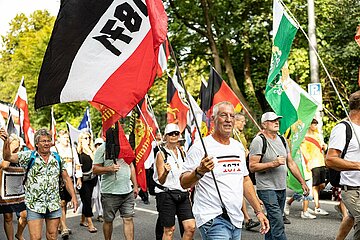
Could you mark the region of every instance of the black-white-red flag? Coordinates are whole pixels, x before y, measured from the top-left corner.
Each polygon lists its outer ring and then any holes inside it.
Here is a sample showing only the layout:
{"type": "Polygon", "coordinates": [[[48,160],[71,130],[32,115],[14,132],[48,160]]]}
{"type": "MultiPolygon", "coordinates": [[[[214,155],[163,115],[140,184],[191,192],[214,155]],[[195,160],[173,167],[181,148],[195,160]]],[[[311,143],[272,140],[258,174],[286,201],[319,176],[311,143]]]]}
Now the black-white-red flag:
{"type": "Polygon", "coordinates": [[[167,26],[167,17],[161,0],[63,0],[43,62],[38,81],[38,86],[35,99],[35,109],[44,106],[62,102],[84,101],[90,101],[102,104],[112,109],[122,116],[126,116],[129,111],[143,98],[153,82],[158,68],[158,62],[159,46],[166,40],[167,26]]]}

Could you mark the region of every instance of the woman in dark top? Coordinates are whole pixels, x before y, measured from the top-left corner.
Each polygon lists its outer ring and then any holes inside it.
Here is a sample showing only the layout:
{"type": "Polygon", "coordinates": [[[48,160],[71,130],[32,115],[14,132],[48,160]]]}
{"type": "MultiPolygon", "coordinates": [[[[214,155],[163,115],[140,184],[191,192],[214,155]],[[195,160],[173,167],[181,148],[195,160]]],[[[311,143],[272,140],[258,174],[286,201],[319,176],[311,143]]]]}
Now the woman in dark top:
{"type": "Polygon", "coordinates": [[[88,228],[89,232],[94,233],[98,230],[93,226],[92,218],[93,214],[91,204],[91,199],[94,187],[97,181],[97,176],[92,175],[92,166],[94,155],[94,149],[92,145],[92,139],[90,133],[86,132],[82,132],[79,136],[79,138],[77,150],[79,155],[79,159],[82,169],[83,174],[82,181],[82,185],[79,191],[81,200],[83,205],[80,225],[88,228]]]}

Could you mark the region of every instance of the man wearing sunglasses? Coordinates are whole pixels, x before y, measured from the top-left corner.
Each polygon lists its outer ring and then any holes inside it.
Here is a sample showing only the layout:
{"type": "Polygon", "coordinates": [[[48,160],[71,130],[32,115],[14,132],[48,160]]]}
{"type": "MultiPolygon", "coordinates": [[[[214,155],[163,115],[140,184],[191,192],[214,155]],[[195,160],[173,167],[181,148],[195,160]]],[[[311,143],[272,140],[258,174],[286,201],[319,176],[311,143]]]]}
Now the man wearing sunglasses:
{"type": "Polygon", "coordinates": [[[25,200],[27,211],[27,218],[30,236],[30,239],[42,239],[42,229],[44,219],[46,223],[46,238],[49,240],[57,240],[57,230],[62,213],[61,209],[60,188],[59,183],[60,177],[64,180],[66,188],[71,196],[71,201],[74,207],[74,213],[77,209],[77,200],[72,182],[66,170],[64,160],[60,159],[59,155],[49,150],[52,145],[51,134],[44,128],[38,130],[35,134],[34,140],[37,151],[24,151],[11,154],[9,146],[8,136],[5,130],[1,127],[0,132],[0,138],[4,140],[3,159],[7,161],[20,164],[28,172],[25,176],[25,200]]]}
{"type": "Polygon", "coordinates": [[[256,196],[255,191],[246,166],[245,150],[242,144],[231,137],[234,126],[235,119],[234,108],[232,104],[224,101],[217,104],[213,107],[212,120],[214,123],[214,132],[203,139],[207,153],[207,156],[200,141],[195,142],[189,151],[183,168],[183,172],[180,178],[181,184],[183,188],[187,188],[195,186],[195,192],[193,210],[197,225],[200,230],[203,239],[240,239],[242,224],[244,218],[241,208],[244,195],[254,209],[257,217],[261,224],[260,232],[263,234],[269,230],[269,223],[261,208],[259,200],[256,196]]]}

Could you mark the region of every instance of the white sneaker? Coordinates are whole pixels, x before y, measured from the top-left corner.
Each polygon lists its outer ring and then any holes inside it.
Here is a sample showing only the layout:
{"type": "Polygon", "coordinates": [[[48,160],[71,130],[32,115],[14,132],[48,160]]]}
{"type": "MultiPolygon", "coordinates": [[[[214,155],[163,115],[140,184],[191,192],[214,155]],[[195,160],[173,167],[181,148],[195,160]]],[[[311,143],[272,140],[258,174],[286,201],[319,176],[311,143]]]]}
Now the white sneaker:
{"type": "Polygon", "coordinates": [[[305,212],[301,211],[301,218],[306,219],[315,219],[316,217],[316,216],[311,214],[307,211],[305,212]]]}
{"type": "Polygon", "coordinates": [[[308,208],[307,212],[309,212],[311,214],[315,214],[314,210],[313,210],[310,208],[308,208]]]}
{"type": "Polygon", "coordinates": [[[328,215],[330,214],[326,211],[320,208],[315,208],[314,213],[320,215],[328,215]]]}
{"type": "Polygon", "coordinates": [[[290,205],[286,202],[285,206],[284,207],[284,213],[285,215],[289,215],[290,213],[290,205]]]}

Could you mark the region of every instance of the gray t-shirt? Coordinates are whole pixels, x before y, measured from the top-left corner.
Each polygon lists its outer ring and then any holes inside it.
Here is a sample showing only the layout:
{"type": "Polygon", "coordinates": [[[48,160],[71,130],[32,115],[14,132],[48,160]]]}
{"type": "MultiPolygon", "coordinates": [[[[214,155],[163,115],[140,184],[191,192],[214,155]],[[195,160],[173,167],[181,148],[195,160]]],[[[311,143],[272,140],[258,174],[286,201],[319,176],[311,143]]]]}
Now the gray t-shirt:
{"type": "MultiPolygon", "coordinates": [[[[269,169],[265,171],[255,173],[256,183],[257,190],[282,190],[286,189],[287,164],[278,167],[269,169]]],[[[278,156],[286,156],[290,151],[288,146],[286,142],[286,150],[283,143],[279,136],[278,137],[274,140],[267,138],[267,146],[266,151],[261,161],[263,163],[274,161],[278,156]]],[[[260,136],[256,136],[251,143],[249,150],[250,150],[250,157],[256,155],[262,155],[263,140],[260,136]]]]}

